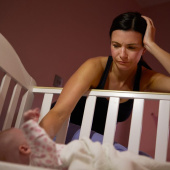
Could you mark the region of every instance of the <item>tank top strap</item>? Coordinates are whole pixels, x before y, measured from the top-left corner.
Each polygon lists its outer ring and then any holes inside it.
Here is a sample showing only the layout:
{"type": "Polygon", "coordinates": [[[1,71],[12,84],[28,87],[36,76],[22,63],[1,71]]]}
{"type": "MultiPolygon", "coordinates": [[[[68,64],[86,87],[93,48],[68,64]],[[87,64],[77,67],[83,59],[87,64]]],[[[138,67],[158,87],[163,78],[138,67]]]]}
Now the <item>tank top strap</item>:
{"type": "Polygon", "coordinates": [[[137,70],[136,72],[134,84],[133,91],[140,91],[140,83],[141,75],[142,67],[140,63],[138,63],[137,70]]]}
{"type": "MultiPolygon", "coordinates": [[[[113,61],[112,56],[109,56],[107,62],[106,66],[100,81],[97,87],[95,88],[98,89],[104,89],[104,88],[106,81],[111,65],[113,61]]],[[[133,91],[140,91],[140,83],[141,75],[142,67],[140,61],[138,64],[136,73],[135,78],[133,89],[133,91]]]]}
{"type": "Polygon", "coordinates": [[[110,57],[109,55],[105,69],[99,83],[97,87],[95,88],[98,89],[104,89],[104,88],[106,81],[110,68],[111,65],[113,60],[111,55],[110,57]]]}

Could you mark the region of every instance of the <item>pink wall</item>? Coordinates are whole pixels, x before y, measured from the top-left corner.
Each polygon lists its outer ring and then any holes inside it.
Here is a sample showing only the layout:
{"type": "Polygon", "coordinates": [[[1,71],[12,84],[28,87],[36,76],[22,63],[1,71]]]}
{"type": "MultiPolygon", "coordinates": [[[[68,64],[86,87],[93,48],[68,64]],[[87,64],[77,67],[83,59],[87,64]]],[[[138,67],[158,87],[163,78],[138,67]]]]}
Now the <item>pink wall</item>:
{"type": "MultiPolygon", "coordinates": [[[[145,15],[147,15],[153,19],[155,27],[156,27],[156,42],[163,48],[169,52],[170,52],[169,40],[170,32],[170,25],[169,21],[170,13],[170,2],[162,4],[151,7],[146,8],[143,10],[145,15]]],[[[146,133],[143,133],[142,139],[143,143],[141,143],[141,148],[144,150],[146,150],[153,155],[154,141],[156,137],[156,123],[157,115],[158,115],[156,107],[155,102],[148,101],[146,105],[145,112],[144,121],[146,122],[143,131],[146,133]],[[146,145],[146,143],[148,140],[149,145],[146,145]],[[154,114],[152,117],[152,113],[154,114]]],[[[151,63],[152,68],[157,71],[163,73],[168,74],[160,64],[154,58],[154,57],[148,54],[144,56],[148,62],[151,63]]],[[[170,161],[170,136],[169,138],[168,157],[168,161],[170,161]]]]}
{"type": "MultiPolygon", "coordinates": [[[[156,28],[156,42],[163,48],[169,52],[170,52],[169,42],[170,28],[169,18],[170,16],[170,2],[166,3],[165,3],[150,7],[143,9],[143,13],[151,18],[154,22],[154,24],[156,28]]],[[[162,73],[166,73],[166,72],[163,68],[151,55],[147,54],[146,53],[145,58],[151,65],[153,69],[157,71],[162,73]]]]}
{"type": "MultiPolygon", "coordinates": [[[[168,51],[169,47],[170,24],[168,22],[170,14],[170,3],[147,8],[142,8],[137,4],[135,0],[121,0],[117,1],[109,0],[105,1],[101,0],[96,1],[78,0],[67,1],[47,0],[0,0],[0,32],[7,38],[19,55],[28,72],[36,79],[38,86],[52,86],[53,84],[54,75],[57,74],[61,76],[65,83],[70,76],[86,59],[100,55],[110,55],[109,42],[109,37],[108,32],[113,18],[120,13],[128,11],[138,11],[142,12],[146,15],[150,16],[153,20],[157,29],[156,39],[159,45],[168,51]]],[[[146,113],[144,118],[147,122],[145,125],[146,134],[142,136],[142,140],[147,138],[148,143],[142,143],[140,148],[153,156],[153,144],[154,136],[153,132],[156,128],[154,120],[150,113],[156,113],[155,108],[149,110],[150,103],[146,105],[146,113]]],[[[127,146],[127,137],[125,136],[129,122],[128,120],[127,122],[120,125],[116,138],[116,140],[127,146]]],[[[146,53],[145,58],[155,70],[166,73],[153,57],[146,53]]]]}
{"type": "Polygon", "coordinates": [[[59,75],[66,81],[70,76],[79,66],[84,61],[89,58],[100,55],[107,55],[110,53],[109,44],[109,37],[108,32],[113,18],[120,13],[129,10],[139,9],[138,5],[133,3],[135,0],[130,0],[127,4],[125,0],[120,0],[116,3],[112,0],[106,2],[102,0],[96,1],[74,0],[70,1],[44,0],[7,0],[3,1],[0,1],[0,31],[9,41],[15,48],[25,66],[33,77],[34,77],[39,85],[48,86],[52,86],[55,73],[59,75]]]}

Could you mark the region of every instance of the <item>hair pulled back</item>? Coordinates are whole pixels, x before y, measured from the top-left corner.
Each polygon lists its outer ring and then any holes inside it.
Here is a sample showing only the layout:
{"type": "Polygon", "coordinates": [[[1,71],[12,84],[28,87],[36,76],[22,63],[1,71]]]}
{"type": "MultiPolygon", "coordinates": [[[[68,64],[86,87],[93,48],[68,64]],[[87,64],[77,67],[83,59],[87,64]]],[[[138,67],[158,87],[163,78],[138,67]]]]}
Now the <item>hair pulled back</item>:
{"type": "Polygon", "coordinates": [[[144,37],[146,29],[147,24],[145,20],[141,15],[139,12],[126,12],[128,13],[124,13],[119,15],[113,20],[110,30],[109,35],[110,33],[110,38],[112,33],[112,32],[116,30],[122,30],[126,31],[131,30],[138,32],[142,34],[142,38],[144,37]]]}

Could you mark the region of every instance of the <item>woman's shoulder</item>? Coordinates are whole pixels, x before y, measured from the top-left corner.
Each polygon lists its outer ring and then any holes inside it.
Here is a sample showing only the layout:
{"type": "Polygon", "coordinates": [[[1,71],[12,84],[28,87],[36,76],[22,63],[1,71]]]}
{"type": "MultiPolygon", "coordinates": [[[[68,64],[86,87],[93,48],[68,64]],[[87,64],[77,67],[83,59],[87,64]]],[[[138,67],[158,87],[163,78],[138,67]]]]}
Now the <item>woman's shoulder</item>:
{"type": "Polygon", "coordinates": [[[106,65],[108,58],[107,56],[99,56],[97,57],[91,58],[89,59],[84,63],[82,69],[83,67],[83,74],[89,75],[87,77],[91,82],[90,88],[96,88],[100,80],[106,65]]]}
{"type": "Polygon", "coordinates": [[[86,63],[93,66],[102,66],[100,67],[105,68],[108,58],[108,56],[98,56],[96,57],[91,58],[87,60],[86,59],[86,63]]]}
{"type": "Polygon", "coordinates": [[[158,73],[152,70],[146,68],[142,66],[141,81],[140,80],[141,84],[140,82],[141,86],[140,84],[142,90],[148,90],[148,89],[150,85],[153,81],[154,77],[159,74],[161,73],[158,73]]]}

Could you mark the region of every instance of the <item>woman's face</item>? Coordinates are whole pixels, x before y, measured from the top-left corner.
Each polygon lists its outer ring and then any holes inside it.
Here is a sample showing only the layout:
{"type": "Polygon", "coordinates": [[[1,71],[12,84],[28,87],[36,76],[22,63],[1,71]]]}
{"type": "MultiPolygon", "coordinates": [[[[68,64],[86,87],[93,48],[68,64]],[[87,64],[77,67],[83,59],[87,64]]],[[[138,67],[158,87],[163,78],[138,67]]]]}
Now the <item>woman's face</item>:
{"type": "Polygon", "coordinates": [[[145,49],[142,44],[142,34],[131,30],[127,31],[120,30],[116,30],[112,32],[111,39],[111,52],[114,63],[115,64],[116,64],[119,69],[128,70],[128,69],[136,67],[136,66],[140,59],[142,55],[145,51],[145,49]]]}

